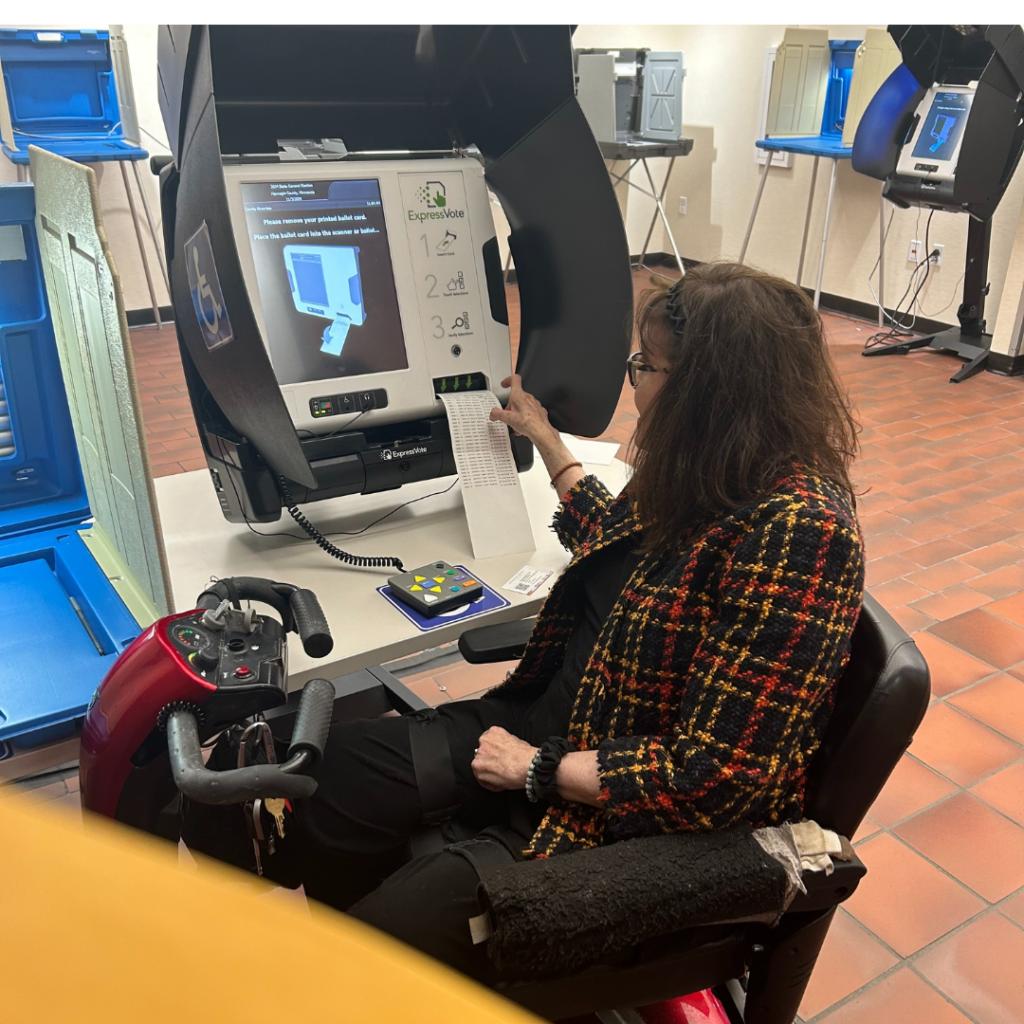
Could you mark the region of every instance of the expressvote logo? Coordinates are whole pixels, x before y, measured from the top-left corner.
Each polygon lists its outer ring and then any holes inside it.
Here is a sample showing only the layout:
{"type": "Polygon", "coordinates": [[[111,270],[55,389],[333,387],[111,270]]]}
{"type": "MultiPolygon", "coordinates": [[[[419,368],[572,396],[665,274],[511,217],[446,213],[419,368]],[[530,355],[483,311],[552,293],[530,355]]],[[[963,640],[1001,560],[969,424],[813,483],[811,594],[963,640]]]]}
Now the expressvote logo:
{"type": "Polygon", "coordinates": [[[408,210],[407,214],[410,221],[417,221],[421,223],[427,220],[440,220],[465,218],[465,211],[452,209],[448,205],[445,186],[441,181],[428,181],[416,190],[416,196],[419,201],[427,210],[418,211],[408,210]]]}
{"type": "Polygon", "coordinates": [[[418,455],[427,454],[429,450],[425,447],[415,447],[404,450],[397,450],[385,449],[380,452],[380,458],[386,461],[399,460],[418,455]]]}

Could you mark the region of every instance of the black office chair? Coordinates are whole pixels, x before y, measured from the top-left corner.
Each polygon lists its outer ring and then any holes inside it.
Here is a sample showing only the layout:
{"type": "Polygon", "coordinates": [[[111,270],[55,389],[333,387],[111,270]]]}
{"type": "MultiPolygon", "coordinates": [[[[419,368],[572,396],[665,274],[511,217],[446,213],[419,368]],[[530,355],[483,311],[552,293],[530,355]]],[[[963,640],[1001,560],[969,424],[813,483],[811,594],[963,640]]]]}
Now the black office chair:
{"type": "MultiPolygon", "coordinates": [[[[832,876],[805,874],[806,895],[798,895],[775,928],[754,924],[706,926],[650,940],[633,950],[626,960],[595,966],[569,976],[512,982],[498,986],[503,995],[550,1020],[646,1005],[713,987],[735,1020],[748,1024],[792,1024],[837,906],[851,895],[867,868],[856,858],[838,863],[832,876]]],[[[867,594],[853,638],[851,658],[837,688],[835,708],[823,742],[810,771],[805,816],[842,835],[852,837],[911,740],[924,715],[930,695],[929,670],[920,651],[899,624],[867,594]]],[[[463,656],[471,663],[494,662],[522,657],[534,619],[469,629],[458,642],[463,656]]]]}

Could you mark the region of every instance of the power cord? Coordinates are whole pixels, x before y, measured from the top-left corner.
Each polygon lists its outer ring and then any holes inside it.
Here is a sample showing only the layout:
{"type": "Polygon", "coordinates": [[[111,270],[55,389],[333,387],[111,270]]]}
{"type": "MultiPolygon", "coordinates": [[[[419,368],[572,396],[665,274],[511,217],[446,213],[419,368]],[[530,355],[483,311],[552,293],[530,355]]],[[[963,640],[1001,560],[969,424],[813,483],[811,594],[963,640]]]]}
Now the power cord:
{"type": "MultiPolygon", "coordinates": [[[[457,475],[448,486],[442,489],[404,502],[385,513],[358,530],[352,531],[334,531],[326,536],[359,536],[374,526],[388,518],[409,505],[448,493],[460,479],[457,475]]],[[[308,536],[300,536],[284,531],[269,533],[257,530],[243,513],[243,519],[250,531],[259,536],[269,538],[287,537],[302,542],[309,540],[308,536]]],[[[240,508],[242,508],[239,494],[229,473],[228,477],[240,508]]]]}
{"type": "Polygon", "coordinates": [[[867,339],[864,346],[865,351],[914,336],[913,328],[916,323],[917,315],[913,312],[919,296],[929,277],[933,259],[939,254],[939,250],[930,251],[930,224],[935,211],[930,211],[926,224],[925,237],[926,259],[917,265],[911,275],[907,287],[890,316],[886,311],[886,317],[890,320],[891,326],[888,330],[876,332],[867,339]],[[914,285],[917,282],[906,313],[901,312],[903,304],[914,285]],[[903,322],[906,316],[912,317],[909,323],[903,322]],[[924,267],[924,275],[917,281],[918,276],[924,267]]]}
{"type": "Polygon", "coordinates": [[[284,506],[291,517],[323,551],[345,564],[361,568],[376,568],[393,567],[400,572],[404,571],[404,564],[400,558],[389,556],[363,556],[353,555],[340,549],[329,540],[308,520],[295,503],[285,478],[279,474],[275,474],[284,506]]]}

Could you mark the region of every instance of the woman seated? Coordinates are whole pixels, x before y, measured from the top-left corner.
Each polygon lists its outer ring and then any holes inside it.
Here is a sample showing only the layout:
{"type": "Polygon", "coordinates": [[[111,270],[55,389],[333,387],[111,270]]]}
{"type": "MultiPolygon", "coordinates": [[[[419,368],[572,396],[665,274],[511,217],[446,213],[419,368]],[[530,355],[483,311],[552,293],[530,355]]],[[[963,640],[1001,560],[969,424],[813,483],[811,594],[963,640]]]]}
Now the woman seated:
{"type": "Polygon", "coordinates": [[[435,711],[335,725],[330,734],[315,796],[298,804],[288,826],[288,858],[308,895],[339,907],[486,982],[499,980],[482,945],[473,946],[468,921],[478,914],[476,869],[456,848],[409,859],[409,838],[429,822],[447,822],[464,836],[490,828],[515,857],[549,857],[640,836],[796,821],[802,816],[807,768],[822,739],[861,604],[865,566],[848,469],[856,451],[855,424],[826,347],[821,320],[804,293],[793,284],[741,265],[711,264],[641,298],[634,326],[639,349],[627,362],[638,414],[632,480],[617,498],[580,469],[539,403],[512,377],[510,403],[491,415],[535,442],[561,500],[552,525],[572,557],[544,604],[524,656],[506,682],[480,699],[444,704],[435,711]]]}

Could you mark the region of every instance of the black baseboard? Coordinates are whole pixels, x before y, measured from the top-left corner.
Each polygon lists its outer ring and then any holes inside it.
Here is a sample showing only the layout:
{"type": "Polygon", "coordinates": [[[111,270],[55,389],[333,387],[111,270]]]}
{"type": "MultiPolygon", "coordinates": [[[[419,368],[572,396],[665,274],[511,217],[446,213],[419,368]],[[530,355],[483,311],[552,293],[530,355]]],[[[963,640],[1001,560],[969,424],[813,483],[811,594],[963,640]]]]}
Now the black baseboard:
{"type": "Polygon", "coordinates": [[[1002,353],[990,352],[986,369],[999,375],[1010,376],[1024,375],[1024,353],[1013,356],[1002,353]]]}
{"type": "MultiPolygon", "coordinates": [[[[129,328],[155,325],[152,307],[141,309],[126,310],[126,318],[129,328]]],[[[170,305],[158,307],[162,324],[166,325],[173,322],[173,309],[170,305]]]]}
{"type": "MultiPolygon", "coordinates": [[[[878,308],[874,304],[829,293],[822,292],[820,298],[820,307],[829,311],[857,317],[877,324],[878,308]]],[[[914,322],[913,333],[920,335],[938,334],[957,325],[919,317],[914,322]]],[[[809,296],[813,297],[814,288],[802,288],[809,296]]],[[[887,312],[891,315],[895,314],[894,310],[886,307],[887,312]]],[[[885,325],[887,330],[889,325],[888,320],[885,325]]]]}

